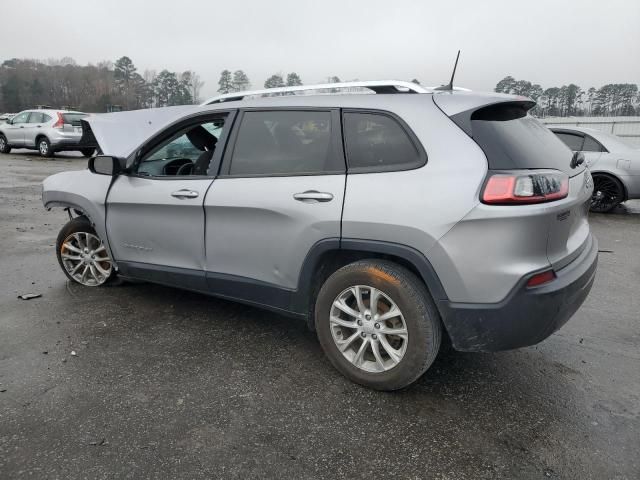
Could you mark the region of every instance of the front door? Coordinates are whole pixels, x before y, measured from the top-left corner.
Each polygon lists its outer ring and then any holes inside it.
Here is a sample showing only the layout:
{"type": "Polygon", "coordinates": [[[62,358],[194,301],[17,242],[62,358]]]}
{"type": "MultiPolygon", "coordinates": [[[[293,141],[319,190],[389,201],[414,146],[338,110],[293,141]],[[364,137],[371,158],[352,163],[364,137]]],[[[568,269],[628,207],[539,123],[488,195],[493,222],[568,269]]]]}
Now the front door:
{"type": "MultiPolygon", "coordinates": [[[[204,204],[206,215],[206,267],[210,288],[215,291],[233,281],[249,285],[248,289],[277,292],[296,289],[301,268],[308,253],[317,242],[327,239],[339,240],[340,227],[346,177],[338,110],[245,110],[238,119],[239,126],[232,134],[220,175],[208,191],[204,204]]],[[[272,299],[261,299],[267,303],[277,303],[272,299]]]]}
{"type": "Polygon", "coordinates": [[[12,147],[18,147],[24,145],[24,130],[27,123],[30,112],[23,112],[13,117],[11,124],[2,127],[8,142],[12,147]]]}
{"type": "Polygon", "coordinates": [[[205,265],[204,231],[205,227],[203,201],[214,178],[207,171],[215,153],[217,140],[223,134],[224,117],[193,123],[168,131],[163,139],[155,140],[153,145],[143,147],[140,161],[133,167],[134,173],[117,177],[108,195],[106,222],[109,241],[115,261],[124,275],[205,291],[204,269],[205,265]]]}

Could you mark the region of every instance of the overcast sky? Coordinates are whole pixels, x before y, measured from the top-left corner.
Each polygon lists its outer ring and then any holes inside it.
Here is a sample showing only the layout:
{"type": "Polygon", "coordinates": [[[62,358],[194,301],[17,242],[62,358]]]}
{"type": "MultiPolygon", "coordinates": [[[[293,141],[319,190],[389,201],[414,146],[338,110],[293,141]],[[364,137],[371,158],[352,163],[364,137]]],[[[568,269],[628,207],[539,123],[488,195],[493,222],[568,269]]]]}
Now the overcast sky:
{"type": "Polygon", "coordinates": [[[425,86],[447,83],[457,48],[463,50],[455,84],[478,90],[491,90],[502,77],[510,75],[549,87],[574,82],[584,88],[610,83],[640,83],[640,0],[556,0],[416,1],[286,0],[220,2],[200,0],[17,0],[1,2],[0,59],[73,57],[80,65],[129,55],[141,73],[146,69],[179,71],[194,70],[204,79],[203,95],[214,94],[221,69],[242,69],[248,74],[254,88],[261,88],[265,79],[273,73],[298,72],[304,83],[317,83],[334,74],[343,80],[404,79],[418,78],[425,86]]]}

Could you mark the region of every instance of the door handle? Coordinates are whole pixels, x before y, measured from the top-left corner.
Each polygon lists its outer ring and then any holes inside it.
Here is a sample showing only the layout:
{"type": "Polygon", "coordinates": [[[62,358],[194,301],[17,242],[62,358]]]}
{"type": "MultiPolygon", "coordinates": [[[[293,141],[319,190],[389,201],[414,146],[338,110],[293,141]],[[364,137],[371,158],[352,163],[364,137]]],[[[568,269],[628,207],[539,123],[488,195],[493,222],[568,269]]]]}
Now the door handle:
{"type": "Polygon", "coordinates": [[[309,190],[304,192],[294,194],[293,197],[296,200],[308,203],[317,202],[329,202],[334,198],[332,194],[327,192],[320,192],[313,190],[309,190]]]}
{"type": "Polygon", "coordinates": [[[190,198],[196,198],[200,195],[197,191],[186,189],[182,189],[171,193],[171,196],[181,199],[190,198]]]}

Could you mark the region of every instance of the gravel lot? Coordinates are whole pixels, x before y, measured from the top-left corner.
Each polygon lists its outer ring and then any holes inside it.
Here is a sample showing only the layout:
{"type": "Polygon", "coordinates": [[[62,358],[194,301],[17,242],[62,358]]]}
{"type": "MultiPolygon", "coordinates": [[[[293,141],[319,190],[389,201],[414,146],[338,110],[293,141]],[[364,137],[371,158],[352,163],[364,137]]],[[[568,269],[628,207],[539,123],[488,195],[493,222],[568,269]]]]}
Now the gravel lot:
{"type": "Polygon", "coordinates": [[[505,478],[640,478],[640,202],[634,202],[610,215],[593,215],[590,220],[602,250],[596,284],[586,303],[563,329],[536,347],[495,354],[442,354],[423,378],[409,390],[390,394],[371,391],[348,382],[329,365],[314,336],[301,322],[229,302],[159,286],[140,284],[91,289],[69,284],[57,265],[53,245],[67,214],[59,209],[47,213],[40,202],[40,181],[58,171],[86,168],[86,159],[62,155],[48,161],[20,152],[0,158],[0,478],[309,478],[427,478],[450,479],[505,478]],[[17,294],[39,292],[43,297],[27,301],[17,299],[17,294]]]}

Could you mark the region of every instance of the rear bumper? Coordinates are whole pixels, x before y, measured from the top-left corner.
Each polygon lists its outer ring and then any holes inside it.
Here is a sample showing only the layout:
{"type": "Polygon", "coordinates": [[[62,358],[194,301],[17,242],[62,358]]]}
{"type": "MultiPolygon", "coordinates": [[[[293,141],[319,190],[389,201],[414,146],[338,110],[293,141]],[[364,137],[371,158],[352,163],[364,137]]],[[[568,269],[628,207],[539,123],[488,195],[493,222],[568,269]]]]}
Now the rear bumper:
{"type": "Polygon", "coordinates": [[[562,327],[584,302],[594,282],[597,267],[598,251],[597,241],[592,235],[579,257],[565,267],[556,272],[557,278],[551,282],[540,287],[526,288],[526,282],[530,276],[524,277],[504,300],[495,304],[483,304],[455,303],[443,300],[439,305],[444,322],[455,349],[462,351],[494,351],[507,350],[532,345],[540,342],[562,327]]]}

